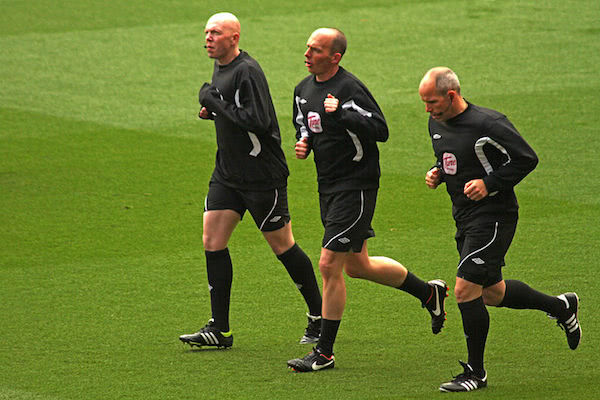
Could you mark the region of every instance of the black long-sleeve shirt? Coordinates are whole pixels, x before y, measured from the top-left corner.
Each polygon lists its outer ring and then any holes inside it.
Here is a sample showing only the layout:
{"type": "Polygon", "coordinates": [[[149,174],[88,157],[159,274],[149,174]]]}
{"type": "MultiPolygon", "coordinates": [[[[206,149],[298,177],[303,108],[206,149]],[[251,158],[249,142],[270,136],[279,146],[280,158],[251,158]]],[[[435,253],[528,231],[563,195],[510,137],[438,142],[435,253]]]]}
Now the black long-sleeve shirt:
{"type": "Polygon", "coordinates": [[[281,148],[281,138],[277,119],[266,78],[260,66],[248,53],[241,51],[238,57],[226,65],[215,64],[211,84],[204,84],[199,94],[200,104],[207,108],[215,122],[218,149],[216,154],[215,167],[211,179],[235,188],[245,190],[267,190],[285,186],[289,172],[284,154],[281,148]]]}
{"type": "Polygon", "coordinates": [[[505,115],[493,110],[468,103],[468,107],[464,112],[444,122],[437,121],[430,117],[429,122],[429,131],[438,165],[443,171],[442,179],[445,183],[453,205],[453,216],[457,223],[469,222],[477,218],[491,218],[503,220],[516,220],[518,213],[518,204],[514,190],[515,186],[537,166],[538,159],[536,154],[505,115]],[[464,193],[464,184],[474,179],[483,179],[489,194],[483,200],[475,201],[468,199],[464,193]]]}
{"type": "Polygon", "coordinates": [[[380,175],[379,154],[376,141],[385,142],[389,137],[388,129],[384,116],[377,103],[365,85],[348,71],[340,67],[335,76],[324,82],[318,82],[313,75],[309,75],[296,86],[294,93],[293,121],[296,131],[296,138],[306,137],[313,152],[317,171],[319,192],[326,193],[350,190],[378,188],[380,175]],[[334,113],[326,113],[324,109],[324,101],[329,93],[340,100],[338,108],[334,113]]]}

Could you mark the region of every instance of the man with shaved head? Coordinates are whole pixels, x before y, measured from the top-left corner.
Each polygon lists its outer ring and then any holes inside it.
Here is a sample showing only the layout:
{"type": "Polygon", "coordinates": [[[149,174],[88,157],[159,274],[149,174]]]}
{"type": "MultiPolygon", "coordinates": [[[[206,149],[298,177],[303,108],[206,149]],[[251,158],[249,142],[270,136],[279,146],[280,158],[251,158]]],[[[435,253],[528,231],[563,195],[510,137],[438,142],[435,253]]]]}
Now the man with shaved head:
{"type": "Polygon", "coordinates": [[[366,86],[352,74],[339,65],[347,46],[346,37],[339,29],[321,28],[312,33],[308,40],[304,63],[310,74],[295,87],[293,121],[296,131],[296,158],[306,159],[312,150],[317,172],[321,217],[325,230],[322,245],[319,266],[323,281],[323,304],[321,337],[312,352],[304,357],[288,361],[288,366],[299,373],[334,368],[333,347],[346,303],[346,291],[344,272],[350,277],[363,279],[402,290],[416,297],[431,315],[431,325],[434,335],[441,331],[445,318],[444,302],[447,295],[447,284],[441,280],[423,281],[407,270],[402,264],[390,258],[368,256],[367,239],[375,235],[371,225],[375,209],[380,175],[378,143],[388,140],[388,128],[382,111],[366,86]]]}
{"type": "MultiPolygon", "coordinates": [[[[215,120],[217,151],[214,169],[205,201],[203,220],[203,236],[212,315],[207,325],[198,332],[180,336],[180,340],[193,346],[232,347],[233,337],[229,323],[230,294],[233,270],[227,242],[247,210],[279,261],[283,264],[302,295],[308,307],[308,324],[300,343],[315,343],[319,338],[322,300],[311,261],[295,241],[292,231],[287,199],[287,179],[289,172],[282,148],[279,127],[266,78],[259,64],[246,52],[239,48],[240,23],[232,13],[218,13],[209,18],[205,28],[205,46],[208,56],[215,60],[212,82],[203,85],[199,93],[200,110],[199,117],[204,120],[215,120]]],[[[254,310],[258,319],[270,310],[254,310]]],[[[264,291],[270,290],[265,283],[264,291]]]]}
{"type": "Polygon", "coordinates": [[[426,175],[425,182],[429,188],[434,189],[444,182],[453,205],[452,212],[458,229],[455,237],[460,257],[454,291],[462,319],[468,353],[468,363],[460,362],[465,371],[439,387],[443,392],[464,392],[487,387],[487,374],[484,368],[484,353],[490,320],[486,306],[541,310],[557,320],[566,333],[568,345],[573,350],[577,348],[581,339],[581,330],[578,319],[579,300],[577,294],[572,292],[550,297],[517,280],[504,280],[502,273],[504,259],[516,231],[519,207],[513,188],[537,166],[538,157],[506,116],[498,112],[469,103],[461,94],[458,76],[448,67],[435,67],[426,73],[419,86],[419,94],[429,114],[429,131],[437,163],[426,175]]]}

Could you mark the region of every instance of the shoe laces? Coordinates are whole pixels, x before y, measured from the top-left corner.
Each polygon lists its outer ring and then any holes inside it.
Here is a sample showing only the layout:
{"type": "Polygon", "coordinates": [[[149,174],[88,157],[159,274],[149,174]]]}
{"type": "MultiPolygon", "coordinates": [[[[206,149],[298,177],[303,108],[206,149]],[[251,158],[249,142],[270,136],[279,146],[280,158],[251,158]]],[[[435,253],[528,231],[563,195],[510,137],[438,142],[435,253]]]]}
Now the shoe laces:
{"type": "Polygon", "coordinates": [[[473,372],[466,369],[461,373],[460,373],[457,375],[453,376],[454,380],[465,380],[468,378],[469,378],[474,375],[473,372]]]}
{"type": "Polygon", "coordinates": [[[454,379],[455,380],[460,381],[464,381],[472,379],[482,380],[483,378],[477,376],[468,363],[465,363],[461,361],[458,362],[463,366],[464,370],[463,372],[453,377],[454,379]]]}
{"type": "Polygon", "coordinates": [[[315,347],[313,347],[311,352],[307,353],[305,357],[303,357],[303,360],[309,360],[316,355],[320,354],[320,351],[315,347]]]}
{"type": "Polygon", "coordinates": [[[202,330],[206,330],[205,329],[214,327],[214,321],[211,321],[205,325],[202,329],[202,330]]]}
{"type": "Polygon", "coordinates": [[[322,317],[320,316],[312,316],[308,314],[307,313],[308,320],[308,324],[306,330],[305,328],[305,333],[314,333],[318,334],[320,331],[321,325],[321,321],[322,317]]]}
{"type": "Polygon", "coordinates": [[[314,356],[317,357],[321,355],[322,355],[327,358],[333,356],[333,353],[329,355],[327,355],[321,351],[317,346],[313,347],[312,352],[308,353],[306,357],[304,358],[310,358],[314,356]]]}
{"type": "Polygon", "coordinates": [[[309,321],[308,326],[307,324],[307,329],[318,330],[319,330],[320,326],[321,326],[321,322],[319,321],[309,321]]]}
{"type": "Polygon", "coordinates": [[[200,332],[204,332],[210,329],[215,329],[216,327],[215,321],[212,317],[205,326],[201,329],[200,328],[200,332]]]}

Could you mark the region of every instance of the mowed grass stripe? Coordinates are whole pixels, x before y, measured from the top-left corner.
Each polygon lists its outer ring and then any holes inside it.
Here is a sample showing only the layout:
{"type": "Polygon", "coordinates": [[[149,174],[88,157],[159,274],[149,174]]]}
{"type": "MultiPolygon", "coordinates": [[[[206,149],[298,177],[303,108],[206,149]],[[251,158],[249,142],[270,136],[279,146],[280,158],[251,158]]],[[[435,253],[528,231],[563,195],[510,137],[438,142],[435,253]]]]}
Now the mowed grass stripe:
{"type": "MultiPolygon", "coordinates": [[[[414,102],[416,87],[424,70],[432,65],[443,63],[450,64],[461,73],[462,80],[471,95],[506,93],[506,88],[519,93],[584,84],[597,62],[598,45],[593,32],[583,28],[590,15],[565,12],[555,6],[544,7],[522,4],[515,9],[523,14],[517,17],[499,6],[482,10],[468,5],[456,8],[457,15],[465,18],[465,31],[478,31],[477,35],[461,35],[459,42],[448,46],[436,45],[433,53],[421,50],[435,44],[425,34],[437,23],[422,21],[423,10],[434,12],[436,5],[430,4],[424,8],[411,4],[391,7],[384,15],[378,7],[345,10],[342,17],[316,10],[296,18],[298,25],[318,26],[318,22],[340,22],[352,40],[344,63],[364,79],[378,96],[385,111],[388,101],[384,95],[400,90],[402,102],[414,102]],[[376,49],[371,41],[380,26],[396,26],[391,37],[396,45],[385,47],[386,62],[380,66],[361,62],[376,49]],[[539,79],[539,63],[552,63],[560,70],[562,79],[539,79]],[[559,11],[560,24],[549,27],[546,20],[559,11]],[[573,58],[568,43],[578,42],[579,50],[573,58]],[[490,85],[489,74],[494,74],[495,87],[490,85]],[[504,61],[501,65],[495,62],[499,55],[504,61]],[[462,55],[458,60],[455,55],[459,48],[462,55]],[[505,24],[512,24],[512,30],[504,29],[505,24]],[[534,54],[539,57],[534,63],[530,59],[534,54]],[[345,27],[345,21],[357,22],[345,27]],[[510,78],[511,85],[503,84],[510,78]]],[[[83,120],[102,122],[125,128],[162,129],[192,118],[196,114],[189,111],[195,106],[197,89],[204,80],[210,79],[211,64],[204,55],[201,47],[203,22],[156,25],[48,34],[28,34],[1,38],[0,76],[7,82],[2,88],[3,105],[22,108],[83,120]]],[[[255,20],[249,16],[241,45],[260,60],[269,78],[277,109],[281,112],[289,110],[292,85],[305,75],[302,60],[303,45],[310,30],[290,29],[289,24],[278,16],[267,15],[255,20]]]]}
{"type": "Polygon", "coordinates": [[[156,130],[194,119],[197,100],[197,65],[199,54],[189,51],[198,47],[198,32],[202,30],[200,25],[184,25],[156,26],[85,32],[72,32],[48,35],[34,34],[0,39],[3,50],[0,56],[0,75],[5,83],[0,90],[2,106],[38,112],[56,116],[132,129],[151,129],[156,130]]]}

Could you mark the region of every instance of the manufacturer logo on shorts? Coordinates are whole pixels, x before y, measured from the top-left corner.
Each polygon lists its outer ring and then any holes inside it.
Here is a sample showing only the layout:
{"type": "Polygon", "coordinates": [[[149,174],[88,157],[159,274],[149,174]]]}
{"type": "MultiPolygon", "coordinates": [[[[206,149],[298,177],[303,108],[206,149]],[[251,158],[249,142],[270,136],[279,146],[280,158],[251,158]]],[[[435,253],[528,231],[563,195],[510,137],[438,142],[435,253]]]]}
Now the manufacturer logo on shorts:
{"type": "Polygon", "coordinates": [[[309,111],[307,116],[308,120],[308,125],[311,131],[315,133],[319,133],[323,132],[323,130],[321,122],[321,118],[319,114],[315,112],[311,111],[309,111]]]}
{"type": "Polygon", "coordinates": [[[442,136],[440,134],[436,133],[433,135],[433,139],[436,140],[441,139],[442,136]]]}
{"type": "Polygon", "coordinates": [[[343,244],[346,244],[350,242],[350,239],[345,237],[343,237],[337,240],[343,244]]]}
{"type": "Polygon", "coordinates": [[[277,216],[273,217],[273,218],[269,220],[269,222],[274,223],[279,221],[282,217],[280,216],[277,216]]]}
{"type": "Polygon", "coordinates": [[[446,174],[451,175],[455,175],[457,172],[457,160],[454,154],[450,153],[444,153],[443,156],[443,169],[446,174]]]}
{"type": "Polygon", "coordinates": [[[480,265],[485,264],[485,261],[480,258],[473,258],[472,261],[476,264],[480,265]]]}

